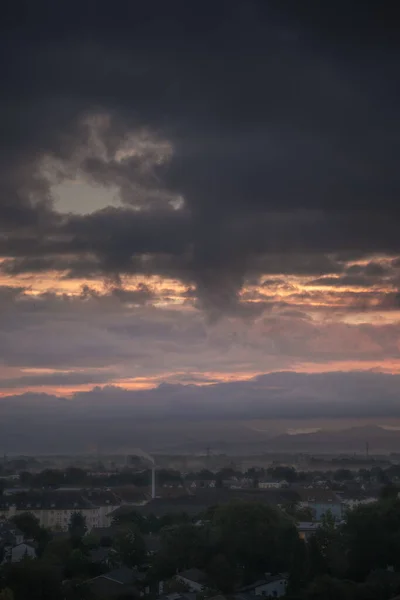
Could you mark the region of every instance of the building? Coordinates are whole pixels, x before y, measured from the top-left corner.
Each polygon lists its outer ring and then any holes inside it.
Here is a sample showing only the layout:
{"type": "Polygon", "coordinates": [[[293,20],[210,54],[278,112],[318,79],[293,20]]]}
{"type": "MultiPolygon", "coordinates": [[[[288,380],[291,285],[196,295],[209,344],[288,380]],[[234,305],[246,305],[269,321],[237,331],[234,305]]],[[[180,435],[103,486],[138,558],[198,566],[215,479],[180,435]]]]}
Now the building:
{"type": "Polygon", "coordinates": [[[191,568],[176,575],[176,580],[186,585],[190,592],[202,592],[206,588],[208,580],[207,576],[204,572],[199,569],[195,568],[191,568]]]}
{"type": "Polygon", "coordinates": [[[190,486],[191,489],[215,488],[217,483],[215,479],[210,480],[204,479],[199,479],[191,481],[190,486]]]}
{"type": "Polygon", "coordinates": [[[309,539],[315,532],[319,526],[319,523],[313,522],[299,522],[296,527],[299,533],[299,537],[305,541],[308,541],[309,539]]]}
{"type": "Polygon", "coordinates": [[[338,495],[334,491],[318,488],[297,488],[296,492],[299,498],[298,505],[301,508],[310,508],[313,514],[313,520],[320,521],[323,516],[329,513],[332,515],[335,520],[341,520],[342,516],[342,502],[338,495]]]}
{"type": "Polygon", "coordinates": [[[362,491],[344,491],[342,492],[338,492],[337,494],[340,498],[342,502],[342,514],[344,514],[347,510],[352,509],[360,505],[369,504],[378,500],[378,496],[375,494],[362,491]]]}
{"type": "Polygon", "coordinates": [[[164,594],[159,596],[157,600],[197,600],[197,594],[192,592],[176,592],[174,593],[164,594]]]}
{"type": "Polygon", "coordinates": [[[285,595],[288,581],[287,577],[281,574],[274,575],[268,573],[267,572],[263,578],[255,582],[240,589],[239,593],[251,594],[253,596],[280,597],[285,595]]]}
{"type": "Polygon", "coordinates": [[[280,481],[262,480],[258,482],[258,488],[261,489],[278,489],[288,487],[288,482],[284,480],[280,481]]]}
{"type": "Polygon", "coordinates": [[[6,550],[4,556],[3,560],[3,564],[20,562],[22,560],[26,558],[34,559],[37,557],[36,553],[36,549],[34,545],[25,543],[21,543],[17,545],[6,550]]]}
{"type": "Polygon", "coordinates": [[[102,598],[109,600],[120,597],[142,597],[145,593],[149,593],[147,589],[142,589],[142,581],[144,576],[133,569],[126,567],[122,567],[91,579],[89,583],[92,594],[97,598],[102,598]]]}
{"type": "Polygon", "coordinates": [[[23,533],[13,523],[8,521],[2,520],[0,523],[0,546],[3,548],[8,547],[12,547],[23,543],[24,539],[23,533]]]}
{"type": "Polygon", "coordinates": [[[109,525],[108,513],[116,507],[105,500],[101,500],[100,496],[95,496],[90,499],[81,492],[61,492],[57,491],[41,492],[29,492],[0,498],[0,518],[10,519],[14,516],[27,512],[32,513],[38,520],[41,526],[55,530],[62,531],[67,530],[72,515],[77,512],[81,513],[86,519],[86,524],[89,531],[94,527],[103,527],[109,525]]]}

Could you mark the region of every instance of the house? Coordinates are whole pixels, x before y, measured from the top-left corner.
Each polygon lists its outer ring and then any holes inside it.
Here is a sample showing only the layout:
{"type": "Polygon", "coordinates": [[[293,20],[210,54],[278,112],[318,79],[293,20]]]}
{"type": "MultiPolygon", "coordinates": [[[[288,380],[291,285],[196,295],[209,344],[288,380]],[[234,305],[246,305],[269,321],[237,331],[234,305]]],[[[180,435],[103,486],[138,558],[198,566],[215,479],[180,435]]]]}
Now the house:
{"type": "Polygon", "coordinates": [[[300,508],[310,508],[316,521],[320,521],[323,516],[330,512],[335,520],[341,520],[342,516],[342,502],[338,495],[334,491],[318,488],[296,488],[296,492],[298,496],[298,504],[300,508]]]}
{"type": "Polygon", "coordinates": [[[103,598],[108,600],[129,594],[138,598],[144,595],[149,590],[143,590],[142,587],[143,576],[134,569],[126,567],[121,567],[94,578],[89,581],[90,588],[93,595],[97,598],[103,598]]]}
{"type": "Polygon", "coordinates": [[[319,523],[313,522],[300,522],[296,525],[297,531],[298,529],[300,539],[303,539],[304,541],[308,541],[309,539],[315,532],[319,526],[319,523]]]}
{"type": "Polygon", "coordinates": [[[14,523],[7,521],[0,521],[0,546],[4,547],[9,546],[15,546],[21,544],[24,540],[24,536],[22,532],[16,527],[14,523]]]}
{"type": "Polygon", "coordinates": [[[197,600],[197,594],[192,592],[174,592],[176,593],[163,594],[158,597],[158,600],[197,600]]]}
{"type": "Polygon", "coordinates": [[[253,596],[280,597],[285,595],[288,581],[288,577],[282,574],[273,575],[267,572],[264,577],[247,586],[242,587],[239,591],[239,593],[251,594],[253,596]]]}
{"type": "Polygon", "coordinates": [[[347,509],[352,509],[360,505],[369,504],[377,501],[378,499],[377,495],[373,494],[363,491],[342,491],[337,493],[340,498],[342,502],[342,515],[347,509]]]}
{"type": "Polygon", "coordinates": [[[125,505],[136,506],[141,506],[145,504],[150,500],[151,496],[150,490],[145,489],[145,490],[138,488],[133,485],[127,485],[113,488],[114,495],[118,497],[119,501],[119,504],[125,505]]]}
{"type": "Polygon", "coordinates": [[[3,564],[8,563],[14,563],[19,562],[25,558],[29,558],[33,559],[36,558],[36,549],[33,544],[21,543],[17,545],[8,549],[5,553],[3,561],[3,564]]]}
{"type": "Polygon", "coordinates": [[[206,588],[208,581],[207,575],[199,569],[195,568],[192,568],[179,573],[178,573],[175,578],[187,586],[190,592],[201,592],[206,588]]]}
{"type": "Polygon", "coordinates": [[[214,479],[210,480],[198,479],[197,480],[193,480],[190,484],[190,488],[192,489],[207,488],[215,488],[216,486],[216,480],[214,479]]]}
{"type": "Polygon", "coordinates": [[[276,481],[266,480],[262,480],[258,482],[258,488],[261,489],[278,489],[288,487],[288,483],[286,480],[276,481]]]}

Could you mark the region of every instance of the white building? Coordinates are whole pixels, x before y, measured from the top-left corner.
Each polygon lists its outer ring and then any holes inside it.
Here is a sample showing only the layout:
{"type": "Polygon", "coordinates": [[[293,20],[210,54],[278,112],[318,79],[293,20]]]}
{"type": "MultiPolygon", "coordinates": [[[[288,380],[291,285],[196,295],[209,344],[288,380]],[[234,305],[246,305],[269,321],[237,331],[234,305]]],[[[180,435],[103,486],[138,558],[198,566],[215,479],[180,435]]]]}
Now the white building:
{"type": "Polygon", "coordinates": [[[84,491],[76,492],[66,491],[50,492],[31,492],[0,498],[0,517],[7,519],[26,512],[32,513],[38,520],[42,527],[60,531],[66,531],[73,514],[79,512],[85,517],[88,531],[95,527],[104,527],[109,525],[108,513],[120,505],[120,501],[114,495],[103,492],[90,499],[86,496],[84,491]]]}
{"type": "Polygon", "coordinates": [[[285,595],[288,581],[287,577],[281,574],[273,575],[267,573],[264,578],[240,589],[240,593],[249,593],[255,596],[280,597],[285,595]]]}
{"type": "Polygon", "coordinates": [[[206,574],[202,571],[196,568],[191,568],[176,575],[176,580],[186,585],[190,592],[202,592],[205,588],[207,584],[207,578],[206,574]]]}
{"type": "Polygon", "coordinates": [[[258,486],[261,489],[278,489],[286,487],[288,487],[288,482],[284,480],[280,481],[275,481],[261,480],[263,481],[259,481],[258,486]]]}

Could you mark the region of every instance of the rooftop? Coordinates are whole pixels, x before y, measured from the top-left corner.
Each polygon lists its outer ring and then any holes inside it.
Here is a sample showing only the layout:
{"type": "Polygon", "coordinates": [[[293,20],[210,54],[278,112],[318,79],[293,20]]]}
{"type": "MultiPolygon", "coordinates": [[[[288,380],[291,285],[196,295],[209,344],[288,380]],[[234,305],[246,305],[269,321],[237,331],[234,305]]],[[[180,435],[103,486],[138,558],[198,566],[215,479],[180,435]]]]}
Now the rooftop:
{"type": "Polygon", "coordinates": [[[301,501],[305,502],[328,503],[337,504],[341,504],[341,500],[339,496],[333,491],[319,488],[296,488],[295,491],[301,501]]]}
{"type": "Polygon", "coordinates": [[[184,578],[190,581],[201,584],[205,584],[208,580],[207,576],[204,572],[199,569],[195,568],[191,568],[179,573],[178,574],[179,577],[184,578]]]}
{"type": "Polygon", "coordinates": [[[97,506],[87,499],[79,492],[70,491],[66,492],[49,491],[39,492],[32,491],[30,492],[25,492],[6,497],[0,498],[0,510],[8,510],[11,506],[15,506],[17,510],[24,511],[32,511],[46,509],[69,510],[79,510],[95,508],[97,506]]]}

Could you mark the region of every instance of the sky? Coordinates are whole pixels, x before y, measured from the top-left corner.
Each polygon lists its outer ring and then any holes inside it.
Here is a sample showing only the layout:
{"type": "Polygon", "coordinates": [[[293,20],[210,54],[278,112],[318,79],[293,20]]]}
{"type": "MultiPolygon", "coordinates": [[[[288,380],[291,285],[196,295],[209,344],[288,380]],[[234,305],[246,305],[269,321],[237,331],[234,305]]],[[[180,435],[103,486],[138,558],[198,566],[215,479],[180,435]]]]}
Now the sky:
{"type": "MultiPolygon", "coordinates": [[[[238,389],[242,409],[252,411],[247,385],[257,389],[263,418],[275,412],[270,390],[277,384],[285,399],[282,417],[295,418],[304,400],[292,375],[307,375],[310,386],[339,407],[330,417],[396,418],[393,384],[400,375],[399,107],[399,49],[395,7],[387,3],[336,2],[332,3],[263,0],[141,1],[111,5],[107,2],[80,3],[73,1],[44,7],[40,2],[12,8],[1,22],[1,50],[7,61],[2,72],[0,172],[0,411],[29,403],[39,412],[57,399],[112,407],[121,392],[134,412],[153,405],[145,394],[167,393],[172,412],[181,404],[181,395],[199,394],[199,407],[223,406],[226,415],[235,414],[238,389]],[[286,381],[270,386],[267,375],[284,372],[286,381]],[[347,388],[345,395],[332,382],[332,373],[347,388]],[[364,397],[372,376],[375,397],[364,397]]],[[[314,417],[326,416],[316,401],[314,417]]]]}

